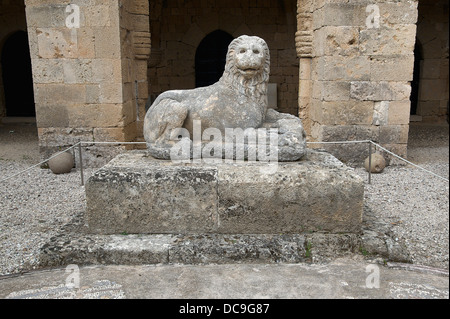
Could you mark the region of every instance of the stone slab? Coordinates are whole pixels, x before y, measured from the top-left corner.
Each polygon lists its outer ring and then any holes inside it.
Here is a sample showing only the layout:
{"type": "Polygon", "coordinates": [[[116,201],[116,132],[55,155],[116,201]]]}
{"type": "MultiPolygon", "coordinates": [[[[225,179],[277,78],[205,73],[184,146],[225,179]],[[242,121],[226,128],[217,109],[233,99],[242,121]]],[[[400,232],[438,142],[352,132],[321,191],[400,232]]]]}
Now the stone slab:
{"type": "Polygon", "coordinates": [[[41,268],[58,267],[71,264],[82,265],[138,265],[161,264],[217,264],[246,263],[259,264],[313,262],[321,262],[353,254],[358,254],[362,243],[359,234],[326,234],[320,233],[304,234],[257,234],[253,235],[243,234],[207,234],[195,235],[169,234],[97,235],[78,233],[62,233],[52,239],[42,247],[39,259],[41,268]]]}
{"type": "MultiPolygon", "coordinates": [[[[70,272],[64,268],[36,271],[4,278],[0,282],[0,298],[9,299],[152,299],[152,311],[164,311],[168,317],[180,317],[180,308],[189,305],[216,305],[212,317],[221,317],[221,313],[231,314],[223,311],[225,302],[219,299],[266,299],[253,302],[270,304],[267,317],[289,317],[298,310],[300,299],[336,299],[449,299],[448,270],[446,277],[437,274],[397,269],[375,263],[371,260],[357,260],[343,258],[326,264],[272,264],[268,265],[242,264],[200,265],[157,265],[133,266],[127,265],[79,267],[80,287],[68,287],[67,282],[70,272]],[[379,280],[368,282],[375,273],[379,274],[379,280]],[[191,299],[207,299],[196,302],[191,299]],[[279,299],[293,299],[287,302],[279,299]]],[[[111,308],[111,302],[108,310],[113,311],[119,308],[111,308]]],[[[208,312],[204,311],[203,316],[208,318],[208,312]]],[[[255,309],[247,302],[248,309],[255,309]]],[[[119,302],[118,307],[123,307],[119,302]]]]}
{"type": "Polygon", "coordinates": [[[87,202],[86,219],[90,232],[96,234],[206,234],[210,233],[231,234],[298,234],[316,231],[339,233],[357,233],[361,231],[364,191],[363,180],[329,153],[309,149],[306,158],[296,162],[286,162],[270,165],[262,162],[204,163],[175,163],[171,161],[154,159],[144,151],[134,151],[119,155],[89,178],[86,184],[86,198],[87,202]]]}

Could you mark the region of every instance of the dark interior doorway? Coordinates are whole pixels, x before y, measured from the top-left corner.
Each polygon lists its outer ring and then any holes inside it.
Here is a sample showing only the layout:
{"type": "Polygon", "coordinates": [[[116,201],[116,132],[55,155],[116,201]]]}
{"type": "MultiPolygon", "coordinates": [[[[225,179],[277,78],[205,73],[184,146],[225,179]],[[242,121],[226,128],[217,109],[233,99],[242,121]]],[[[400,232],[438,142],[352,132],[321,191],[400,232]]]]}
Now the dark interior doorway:
{"type": "Polygon", "coordinates": [[[419,95],[420,73],[420,64],[422,59],[421,48],[421,47],[417,40],[416,39],[416,43],[414,51],[414,63],[413,76],[413,80],[411,83],[411,93],[410,98],[411,104],[410,111],[410,115],[415,115],[417,114],[417,110],[419,99],[419,95]]]}
{"type": "Polygon", "coordinates": [[[24,31],[17,31],[6,40],[2,49],[1,58],[3,85],[5,95],[6,115],[10,117],[35,117],[35,107],[33,89],[33,84],[31,62],[27,33],[24,31]]]}
{"type": "Polygon", "coordinates": [[[203,40],[202,40],[197,49],[195,59],[196,87],[201,87],[213,84],[219,80],[223,73],[225,66],[227,49],[229,45],[234,39],[231,35],[221,30],[217,30],[207,35],[203,40]]]}

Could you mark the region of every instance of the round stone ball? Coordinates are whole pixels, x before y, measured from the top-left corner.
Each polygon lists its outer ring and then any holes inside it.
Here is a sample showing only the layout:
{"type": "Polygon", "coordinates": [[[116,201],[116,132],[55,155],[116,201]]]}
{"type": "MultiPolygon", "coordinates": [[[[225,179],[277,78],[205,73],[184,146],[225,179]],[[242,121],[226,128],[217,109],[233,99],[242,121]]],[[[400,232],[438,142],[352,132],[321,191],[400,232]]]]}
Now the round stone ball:
{"type": "MultiPolygon", "coordinates": [[[[378,153],[373,153],[375,154],[371,154],[371,173],[381,173],[384,169],[386,165],[386,161],[382,155],[378,153]]],[[[369,158],[368,156],[365,160],[364,165],[365,169],[369,172],[369,158]]]]}
{"type": "Polygon", "coordinates": [[[74,165],[74,161],[73,156],[70,152],[65,152],[49,160],[48,163],[50,170],[55,174],[60,174],[69,173],[72,169],[74,165]]]}

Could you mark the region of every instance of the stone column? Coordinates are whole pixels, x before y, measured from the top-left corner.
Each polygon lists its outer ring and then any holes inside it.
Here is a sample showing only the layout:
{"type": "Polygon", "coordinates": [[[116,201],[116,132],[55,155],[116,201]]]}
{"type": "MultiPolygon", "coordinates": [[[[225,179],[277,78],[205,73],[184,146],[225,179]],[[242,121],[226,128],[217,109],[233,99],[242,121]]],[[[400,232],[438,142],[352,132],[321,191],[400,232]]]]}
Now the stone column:
{"type": "MultiPolygon", "coordinates": [[[[311,138],[319,141],[372,140],[388,148],[401,156],[406,156],[409,122],[410,94],[414,60],[413,52],[415,43],[417,12],[417,1],[409,0],[381,0],[374,2],[359,0],[349,2],[345,0],[314,1],[312,12],[313,30],[312,71],[312,91],[309,115],[311,120],[311,138]]],[[[367,155],[367,145],[340,145],[326,148],[340,159],[351,163],[361,162],[367,155]]]]}
{"type": "Polygon", "coordinates": [[[312,16],[313,0],[297,0],[297,30],[295,39],[297,55],[299,59],[299,92],[298,101],[299,105],[298,113],[300,118],[302,119],[305,130],[310,137],[311,133],[311,120],[309,115],[312,91],[311,90],[311,72],[313,32],[312,27],[312,16]]]}
{"type": "MultiPolygon", "coordinates": [[[[81,141],[134,141],[137,134],[136,125],[140,106],[146,98],[146,66],[134,61],[148,58],[149,46],[148,13],[148,1],[93,0],[89,1],[79,0],[26,0],[26,13],[31,55],[39,142],[42,157],[47,158],[51,153],[81,141]],[[128,16],[141,11],[145,16],[145,9],[147,15],[146,34],[142,25],[142,33],[134,32],[137,25],[146,18],[128,16]]],[[[117,147],[89,146],[83,159],[87,165],[94,164],[97,158],[103,163],[118,152],[117,147]]]]}
{"type": "Polygon", "coordinates": [[[123,78],[124,88],[126,98],[124,101],[129,109],[134,109],[136,124],[136,129],[135,136],[138,141],[143,141],[143,122],[145,115],[145,106],[148,96],[148,89],[147,66],[150,56],[151,43],[150,34],[149,5],[149,0],[122,0],[120,8],[120,27],[122,52],[123,78]]]}

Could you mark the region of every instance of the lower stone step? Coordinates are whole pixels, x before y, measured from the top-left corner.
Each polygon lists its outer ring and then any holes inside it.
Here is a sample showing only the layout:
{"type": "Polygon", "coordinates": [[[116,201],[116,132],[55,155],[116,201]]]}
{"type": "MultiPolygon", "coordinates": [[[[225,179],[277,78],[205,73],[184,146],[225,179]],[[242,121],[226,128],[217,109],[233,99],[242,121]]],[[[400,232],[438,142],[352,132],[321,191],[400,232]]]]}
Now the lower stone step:
{"type": "Polygon", "coordinates": [[[257,234],[253,235],[243,234],[220,234],[186,235],[163,234],[147,235],[80,235],[70,234],[55,237],[41,249],[40,264],[44,267],[53,267],[71,264],[84,265],[100,264],[117,265],[160,264],[201,264],[250,263],[295,263],[312,261],[313,257],[336,257],[343,254],[359,252],[360,246],[360,236],[355,234],[330,234],[315,233],[311,234],[257,234]]]}

